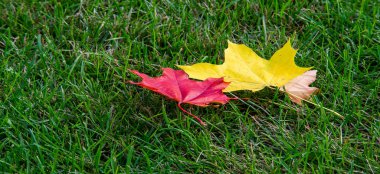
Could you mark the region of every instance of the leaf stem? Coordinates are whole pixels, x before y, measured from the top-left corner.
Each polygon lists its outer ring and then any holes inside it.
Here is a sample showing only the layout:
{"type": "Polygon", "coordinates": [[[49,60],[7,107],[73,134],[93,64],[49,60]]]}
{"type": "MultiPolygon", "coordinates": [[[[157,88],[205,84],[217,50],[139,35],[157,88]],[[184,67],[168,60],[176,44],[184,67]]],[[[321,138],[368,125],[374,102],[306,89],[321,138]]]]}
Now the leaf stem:
{"type": "MultiPolygon", "coordinates": [[[[311,104],[315,106],[319,107],[331,112],[336,115],[342,119],[344,119],[344,116],[343,116],[337,112],[331,109],[325,107],[318,104],[305,99],[303,99],[303,98],[288,92],[280,90],[280,91],[295,97],[301,100],[311,104]]],[[[270,86],[267,86],[271,89],[277,89],[270,86]]]]}
{"type": "Polygon", "coordinates": [[[284,92],[290,95],[299,99],[301,99],[301,100],[314,105],[315,106],[317,106],[324,109],[329,111],[336,115],[342,119],[344,119],[344,116],[343,116],[337,112],[331,109],[325,107],[318,104],[302,98],[298,96],[288,92],[284,92]]]}
{"type": "Polygon", "coordinates": [[[177,105],[182,111],[191,116],[195,119],[203,126],[207,126],[208,125],[204,122],[197,116],[191,113],[183,108],[182,108],[181,104],[183,103],[178,103],[177,105]]]}

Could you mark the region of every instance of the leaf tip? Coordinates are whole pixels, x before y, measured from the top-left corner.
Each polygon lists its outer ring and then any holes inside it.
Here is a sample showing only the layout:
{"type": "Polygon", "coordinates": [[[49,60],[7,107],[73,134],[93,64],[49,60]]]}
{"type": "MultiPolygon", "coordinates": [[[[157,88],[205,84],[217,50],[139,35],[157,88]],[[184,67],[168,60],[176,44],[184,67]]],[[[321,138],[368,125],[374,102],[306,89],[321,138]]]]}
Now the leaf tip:
{"type": "Polygon", "coordinates": [[[229,47],[233,46],[234,45],[236,44],[232,42],[233,41],[227,40],[228,46],[229,47]]]}
{"type": "Polygon", "coordinates": [[[299,50],[297,49],[295,49],[292,45],[292,44],[290,37],[284,46],[285,47],[287,47],[296,52],[299,50]]]}

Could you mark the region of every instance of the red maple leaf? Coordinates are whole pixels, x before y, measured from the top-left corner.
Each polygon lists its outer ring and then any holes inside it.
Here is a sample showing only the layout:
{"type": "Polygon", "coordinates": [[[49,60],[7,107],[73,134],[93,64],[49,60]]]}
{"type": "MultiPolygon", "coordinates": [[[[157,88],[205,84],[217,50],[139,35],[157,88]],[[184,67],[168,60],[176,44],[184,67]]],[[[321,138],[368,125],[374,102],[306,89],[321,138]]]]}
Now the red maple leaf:
{"type": "Polygon", "coordinates": [[[197,81],[189,79],[188,75],[184,71],[180,70],[176,70],[169,68],[162,68],[163,72],[162,76],[153,78],[145,74],[139,72],[135,70],[131,70],[131,72],[141,77],[143,81],[139,82],[128,81],[133,84],[135,84],[148,89],[154,91],[163,95],[178,102],[177,106],[184,112],[190,115],[196,119],[199,123],[205,126],[206,124],[198,116],[192,114],[181,107],[181,104],[184,103],[191,104],[204,107],[209,105],[211,103],[216,103],[225,104],[231,99],[224,94],[223,94],[222,90],[226,88],[229,83],[223,81],[223,78],[209,78],[203,81],[197,81]]]}

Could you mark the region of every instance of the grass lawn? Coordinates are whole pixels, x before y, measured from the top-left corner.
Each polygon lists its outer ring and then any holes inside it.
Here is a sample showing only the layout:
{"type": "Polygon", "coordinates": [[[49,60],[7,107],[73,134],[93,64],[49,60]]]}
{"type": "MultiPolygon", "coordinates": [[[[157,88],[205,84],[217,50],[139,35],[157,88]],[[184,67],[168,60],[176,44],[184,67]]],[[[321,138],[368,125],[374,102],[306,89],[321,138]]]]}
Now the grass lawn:
{"type": "Polygon", "coordinates": [[[92,1],[17,1],[5,0],[0,3],[0,171],[12,173],[183,173],[342,173],[380,173],[380,90],[380,2],[375,0],[349,1],[244,1],[206,2],[184,1],[127,1],[123,2],[96,0],[92,1]],[[223,64],[227,40],[246,44],[261,56],[267,58],[284,45],[289,38],[298,52],[295,59],[299,66],[313,66],[318,72],[317,80],[312,85],[320,88],[320,92],[311,99],[322,108],[309,104],[298,106],[282,93],[271,88],[257,92],[241,91],[228,94],[251,99],[245,102],[234,101],[222,106],[205,108],[183,105],[186,109],[201,117],[209,126],[204,127],[176,107],[176,103],[148,90],[125,83],[129,80],[139,81],[138,77],[130,73],[128,69],[135,69],[153,76],[160,76],[161,68],[205,62],[223,64]],[[343,119],[322,107],[331,109],[343,115],[343,119]]]}

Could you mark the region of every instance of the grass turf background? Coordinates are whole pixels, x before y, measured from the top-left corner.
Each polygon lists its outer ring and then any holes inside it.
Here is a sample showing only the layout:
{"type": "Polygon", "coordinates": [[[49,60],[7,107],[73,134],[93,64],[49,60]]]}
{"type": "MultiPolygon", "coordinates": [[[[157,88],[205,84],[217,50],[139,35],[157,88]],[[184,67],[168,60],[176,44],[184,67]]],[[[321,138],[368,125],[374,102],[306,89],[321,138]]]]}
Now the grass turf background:
{"type": "Polygon", "coordinates": [[[352,172],[378,173],[380,169],[379,161],[380,147],[379,97],[380,75],[380,28],[379,24],[380,4],[376,1],[269,1],[196,2],[192,1],[135,1],[131,2],[101,1],[5,1],[0,2],[0,169],[5,172],[36,173],[98,172],[105,173],[193,172],[222,173],[270,172],[319,173],[352,172]],[[222,63],[227,40],[246,44],[263,57],[268,58],[289,39],[293,39],[293,46],[299,49],[295,62],[302,66],[313,66],[318,72],[318,77],[313,86],[321,87],[321,92],[312,98],[314,102],[343,114],[344,119],[313,105],[296,106],[282,93],[268,89],[255,93],[247,91],[233,93],[238,96],[251,98],[250,102],[233,101],[218,108],[185,107],[208,123],[208,127],[203,127],[177,109],[175,103],[150,91],[124,83],[138,78],[129,73],[127,69],[135,69],[153,76],[159,76],[161,67],[173,67],[177,64],[191,64],[201,62],[222,63]]]}

